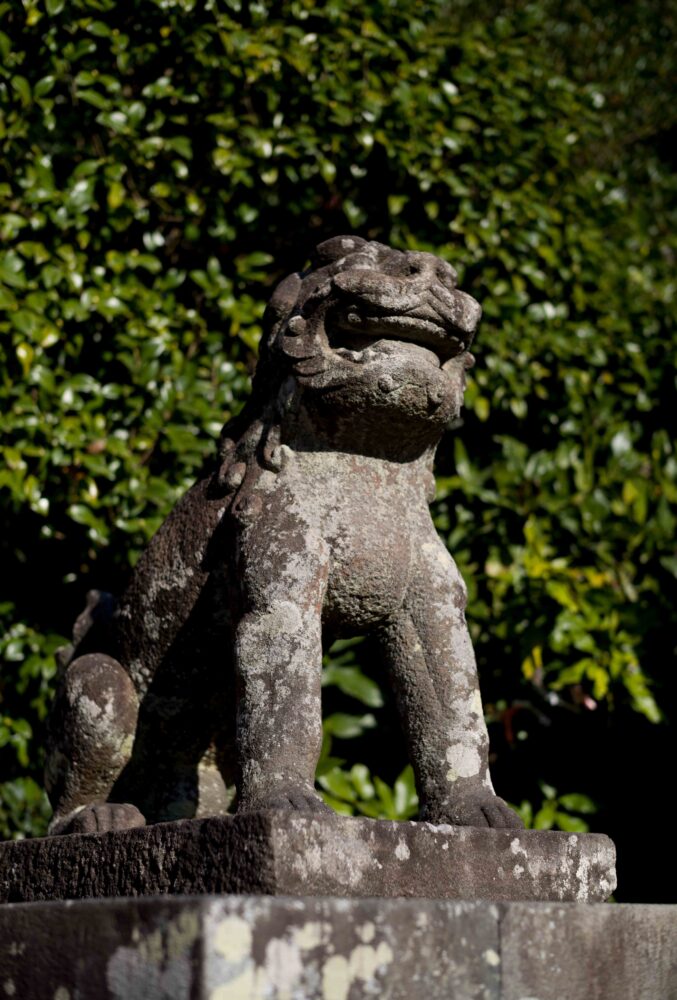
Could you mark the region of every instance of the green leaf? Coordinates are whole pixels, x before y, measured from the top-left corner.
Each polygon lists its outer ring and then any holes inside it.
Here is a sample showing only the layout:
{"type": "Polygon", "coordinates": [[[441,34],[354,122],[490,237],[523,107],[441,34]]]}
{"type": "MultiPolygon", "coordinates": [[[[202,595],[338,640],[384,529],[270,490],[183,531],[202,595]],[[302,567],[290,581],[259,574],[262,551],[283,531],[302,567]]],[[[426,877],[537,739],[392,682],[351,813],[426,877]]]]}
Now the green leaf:
{"type": "Polygon", "coordinates": [[[47,75],[39,80],[36,84],[33,91],[35,98],[42,98],[51,92],[56,81],[56,77],[52,75],[47,75]]]}
{"type": "Polygon", "coordinates": [[[17,75],[11,78],[11,85],[19,97],[23,106],[26,107],[31,103],[32,99],[30,84],[25,77],[17,75]]]}
{"type": "Polygon", "coordinates": [[[0,309],[4,309],[7,310],[16,308],[17,302],[13,293],[7,288],[0,286],[0,309]]]}
{"type": "Polygon", "coordinates": [[[106,112],[111,106],[111,102],[108,97],[93,90],[78,90],[78,98],[95,107],[106,112]]]}
{"type": "Polygon", "coordinates": [[[323,669],[322,686],[335,686],[345,694],[355,698],[369,707],[376,708],[383,706],[383,697],[377,684],[372,680],[364,675],[358,667],[344,666],[333,664],[323,669]]]}
{"type": "Polygon", "coordinates": [[[375,788],[368,769],[364,764],[355,764],[350,770],[350,777],[359,798],[366,801],[372,799],[375,794],[375,788]]]}
{"type": "Polygon", "coordinates": [[[0,281],[14,288],[24,289],[26,284],[26,280],[23,273],[24,267],[24,263],[20,257],[12,251],[7,251],[4,255],[0,255],[0,281]]]}
{"type": "Polygon", "coordinates": [[[559,803],[566,810],[580,813],[585,815],[597,812],[597,806],[590,797],[579,793],[569,793],[559,797],[559,803]]]}
{"type": "Polygon", "coordinates": [[[582,819],[578,817],[574,817],[562,812],[556,812],[554,817],[555,825],[560,829],[564,831],[576,833],[583,833],[588,832],[589,828],[588,824],[582,819]]]}
{"type": "Polygon", "coordinates": [[[395,781],[393,788],[393,802],[396,815],[401,819],[409,819],[417,815],[419,802],[415,782],[414,773],[411,765],[407,765],[395,781]]]}
{"type": "Polygon", "coordinates": [[[338,768],[336,768],[324,774],[318,779],[321,787],[330,793],[334,798],[350,802],[354,802],[357,796],[354,786],[349,777],[338,768]]]}
{"type": "Polygon", "coordinates": [[[360,736],[364,731],[375,727],[376,721],[373,715],[369,714],[358,716],[351,715],[344,713],[334,713],[325,719],[324,725],[327,732],[336,737],[343,739],[350,739],[360,736]]]}
{"type": "Polygon", "coordinates": [[[557,812],[556,802],[553,800],[548,800],[544,804],[536,813],[533,820],[533,828],[544,830],[551,829],[555,823],[557,812]]]}

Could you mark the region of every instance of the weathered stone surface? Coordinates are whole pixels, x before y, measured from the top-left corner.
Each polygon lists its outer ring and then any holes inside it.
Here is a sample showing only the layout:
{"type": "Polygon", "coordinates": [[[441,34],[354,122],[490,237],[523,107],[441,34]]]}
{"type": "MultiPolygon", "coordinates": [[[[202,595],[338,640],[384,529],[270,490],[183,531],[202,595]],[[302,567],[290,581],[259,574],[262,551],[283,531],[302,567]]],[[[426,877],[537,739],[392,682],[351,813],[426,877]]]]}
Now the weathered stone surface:
{"type": "Polygon", "coordinates": [[[503,1000],[566,1000],[579,997],[594,1000],[675,1000],[677,996],[677,906],[638,905],[583,906],[516,903],[502,909],[501,938],[503,1000]]]}
{"type": "Polygon", "coordinates": [[[226,893],[260,893],[273,895],[375,897],[413,896],[445,899],[604,901],[615,888],[615,853],[611,841],[603,835],[435,826],[425,823],[400,823],[322,815],[313,817],[273,810],[227,817],[177,822],[123,831],[0,844],[0,902],[159,894],[226,893]]]}
{"type": "Polygon", "coordinates": [[[20,904],[0,907],[0,996],[48,1000],[284,1000],[419,1000],[673,1000],[677,995],[677,907],[571,904],[564,905],[410,900],[298,899],[244,896],[20,904]]]}
{"type": "Polygon", "coordinates": [[[458,289],[455,269],[430,253],[399,251],[352,235],[321,243],[309,271],[289,275],[276,289],[266,312],[259,360],[250,400],[238,417],[224,427],[219,452],[151,541],[119,601],[94,591],[62,656],[58,696],[51,721],[46,782],[55,813],[51,833],[94,832],[227,812],[236,790],[239,810],[327,811],[313,785],[321,743],[321,669],[323,636],[372,634],[393,688],[417,781],[422,819],[471,827],[520,828],[520,819],[493,790],[488,768],[488,741],[473,650],[464,616],[466,589],[457,567],[435,530],[429,511],[434,453],[443,431],[461,413],[466,371],[475,361],[469,350],[482,311],[477,301],[458,289]]]}

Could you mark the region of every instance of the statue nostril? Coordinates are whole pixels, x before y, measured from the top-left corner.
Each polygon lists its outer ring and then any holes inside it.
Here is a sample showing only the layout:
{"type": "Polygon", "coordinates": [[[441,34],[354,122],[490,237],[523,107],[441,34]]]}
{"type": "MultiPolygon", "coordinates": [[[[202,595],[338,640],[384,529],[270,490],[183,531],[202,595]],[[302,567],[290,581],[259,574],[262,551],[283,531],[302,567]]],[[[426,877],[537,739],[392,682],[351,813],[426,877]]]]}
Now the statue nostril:
{"type": "Polygon", "coordinates": [[[434,273],[438,261],[431,255],[421,252],[412,252],[407,253],[407,266],[408,276],[415,276],[427,273],[434,273]]]}
{"type": "Polygon", "coordinates": [[[428,275],[435,278],[438,283],[450,290],[456,289],[458,274],[451,264],[429,253],[421,251],[411,251],[406,253],[406,276],[411,278],[423,275],[428,275]]]}

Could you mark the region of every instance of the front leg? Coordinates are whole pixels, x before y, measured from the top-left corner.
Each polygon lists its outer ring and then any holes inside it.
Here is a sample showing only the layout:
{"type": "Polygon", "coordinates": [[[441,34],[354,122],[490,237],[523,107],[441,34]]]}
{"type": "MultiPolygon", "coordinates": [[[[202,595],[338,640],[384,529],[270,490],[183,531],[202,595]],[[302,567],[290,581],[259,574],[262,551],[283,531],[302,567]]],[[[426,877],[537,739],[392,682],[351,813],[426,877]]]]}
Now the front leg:
{"type": "Polygon", "coordinates": [[[439,539],[421,545],[417,568],[403,608],[380,632],[381,645],[388,665],[417,780],[421,803],[421,818],[432,822],[471,826],[522,827],[521,819],[494,792],[488,769],[488,734],[484,719],[474,654],[465,619],[466,589],[456,566],[439,539]]]}
{"type": "Polygon", "coordinates": [[[237,688],[237,742],[239,766],[238,810],[244,811],[274,808],[331,812],[314,790],[315,772],[322,744],[321,687],[322,647],[321,614],[327,575],[326,546],[320,541],[296,538],[285,532],[282,539],[269,536],[263,547],[255,539],[244,545],[245,567],[243,573],[247,611],[240,620],[234,633],[237,688]]]}

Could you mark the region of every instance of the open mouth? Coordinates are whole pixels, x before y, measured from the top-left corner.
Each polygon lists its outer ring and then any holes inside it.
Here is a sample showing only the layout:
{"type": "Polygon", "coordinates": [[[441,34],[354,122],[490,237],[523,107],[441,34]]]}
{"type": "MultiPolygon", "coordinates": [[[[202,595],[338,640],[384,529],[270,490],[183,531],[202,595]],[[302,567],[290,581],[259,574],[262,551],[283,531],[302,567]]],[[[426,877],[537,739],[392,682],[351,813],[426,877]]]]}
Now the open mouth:
{"type": "Polygon", "coordinates": [[[475,357],[461,344],[450,350],[449,340],[443,340],[439,333],[422,344],[420,336],[408,338],[403,335],[401,329],[379,324],[379,329],[374,325],[367,335],[362,327],[359,333],[352,329],[337,330],[330,338],[330,345],[337,354],[349,361],[360,364],[376,360],[379,356],[408,353],[420,363],[447,370],[458,365],[467,370],[475,365],[475,357]]]}
{"type": "Polygon", "coordinates": [[[442,324],[431,319],[413,315],[391,315],[361,316],[355,313],[347,315],[348,323],[352,329],[363,330],[368,336],[387,337],[403,341],[408,341],[433,350],[442,360],[446,360],[460,353],[465,346],[462,340],[442,324]]]}
{"type": "Polygon", "coordinates": [[[451,331],[448,325],[430,318],[411,314],[393,314],[369,315],[352,309],[337,315],[335,324],[330,324],[336,331],[331,344],[335,349],[346,348],[354,352],[361,352],[372,347],[382,352],[386,344],[402,346],[406,344],[425,350],[428,360],[440,367],[467,351],[466,343],[455,331],[451,331]]]}

